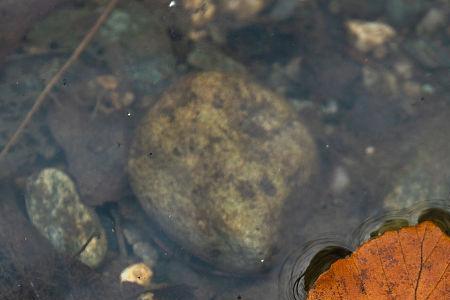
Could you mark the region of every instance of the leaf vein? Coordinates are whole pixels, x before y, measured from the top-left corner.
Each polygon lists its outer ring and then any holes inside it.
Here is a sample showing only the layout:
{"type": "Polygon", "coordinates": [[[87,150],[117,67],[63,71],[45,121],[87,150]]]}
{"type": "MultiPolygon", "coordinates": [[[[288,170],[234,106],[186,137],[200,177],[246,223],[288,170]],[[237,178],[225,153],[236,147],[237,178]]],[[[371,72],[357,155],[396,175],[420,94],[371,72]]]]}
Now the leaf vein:
{"type": "MultiPolygon", "coordinates": [[[[450,265],[450,261],[448,262],[447,263],[446,267],[441,275],[433,288],[430,292],[425,299],[425,300],[429,299],[429,298],[437,287],[445,275],[450,265]]],[[[439,240],[440,242],[440,239],[439,240]]]]}
{"type": "Polygon", "coordinates": [[[388,293],[390,293],[392,292],[391,287],[389,283],[389,281],[386,274],[383,264],[380,254],[380,250],[378,246],[378,241],[376,240],[374,240],[377,250],[377,257],[379,258],[380,264],[385,280],[386,285],[388,290],[388,293]]]}
{"type": "Polygon", "coordinates": [[[406,260],[402,244],[400,238],[399,232],[397,230],[397,240],[399,244],[402,255],[403,263],[404,263],[407,276],[408,280],[412,288],[414,285],[413,281],[412,283],[412,278],[410,276],[407,264],[406,265],[406,260]]]}
{"type": "MultiPolygon", "coordinates": [[[[417,300],[417,292],[420,280],[423,267],[423,244],[425,239],[428,226],[426,226],[425,225],[423,238],[421,242],[420,261],[419,271],[418,276],[416,282],[414,295],[414,299],[417,300]]],[[[420,239],[417,230],[417,226],[416,229],[416,234],[418,239],[420,239]]]]}

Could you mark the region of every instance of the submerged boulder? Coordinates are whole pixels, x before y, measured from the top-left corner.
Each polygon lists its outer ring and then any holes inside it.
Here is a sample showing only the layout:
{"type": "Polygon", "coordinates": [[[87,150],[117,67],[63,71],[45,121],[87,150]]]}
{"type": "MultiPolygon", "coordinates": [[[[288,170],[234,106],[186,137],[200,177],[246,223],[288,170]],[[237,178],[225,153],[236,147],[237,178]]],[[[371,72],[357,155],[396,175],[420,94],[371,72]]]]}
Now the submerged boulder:
{"type": "Polygon", "coordinates": [[[159,224],[166,234],[194,255],[224,271],[243,274],[261,271],[269,265],[277,240],[280,212],[286,198],[294,186],[307,183],[316,168],[316,148],[307,130],[297,118],[293,110],[282,98],[241,76],[216,72],[204,72],[183,79],[164,94],[160,100],[144,117],[138,129],[132,146],[128,163],[131,185],[145,211],[159,224]]]}

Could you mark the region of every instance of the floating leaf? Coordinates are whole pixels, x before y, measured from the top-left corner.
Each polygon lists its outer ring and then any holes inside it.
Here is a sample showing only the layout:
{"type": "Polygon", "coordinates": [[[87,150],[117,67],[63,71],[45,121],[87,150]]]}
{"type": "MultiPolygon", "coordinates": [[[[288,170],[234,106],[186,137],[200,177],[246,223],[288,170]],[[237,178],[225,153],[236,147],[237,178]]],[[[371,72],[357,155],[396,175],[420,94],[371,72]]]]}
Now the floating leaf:
{"type": "Polygon", "coordinates": [[[308,293],[308,300],[345,299],[441,299],[450,299],[450,237],[443,233],[440,228],[430,221],[426,221],[416,226],[407,227],[394,231],[388,231],[378,237],[366,242],[351,255],[332,264],[330,268],[319,277],[308,293]]]}

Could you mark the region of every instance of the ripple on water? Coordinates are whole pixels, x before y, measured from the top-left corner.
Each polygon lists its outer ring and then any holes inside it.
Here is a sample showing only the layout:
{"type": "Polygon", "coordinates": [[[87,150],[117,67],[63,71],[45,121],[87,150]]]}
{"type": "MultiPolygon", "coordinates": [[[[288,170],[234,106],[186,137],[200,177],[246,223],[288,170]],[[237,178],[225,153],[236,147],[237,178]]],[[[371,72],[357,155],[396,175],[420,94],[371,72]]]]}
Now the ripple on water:
{"type": "Polygon", "coordinates": [[[423,201],[406,209],[389,211],[372,217],[363,222],[357,229],[350,233],[331,233],[324,235],[317,239],[300,245],[297,250],[292,252],[286,259],[281,270],[279,277],[279,298],[285,300],[295,300],[306,299],[307,292],[319,275],[328,269],[332,263],[351,254],[357,248],[366,241],[372,238],[380,235],[386,231],[398,229],[405,226],[412,225],[428,220],[435,222],[446,234],[450,235],[450,199],[443,199],[441,200],[435,200],[423,201]]]}

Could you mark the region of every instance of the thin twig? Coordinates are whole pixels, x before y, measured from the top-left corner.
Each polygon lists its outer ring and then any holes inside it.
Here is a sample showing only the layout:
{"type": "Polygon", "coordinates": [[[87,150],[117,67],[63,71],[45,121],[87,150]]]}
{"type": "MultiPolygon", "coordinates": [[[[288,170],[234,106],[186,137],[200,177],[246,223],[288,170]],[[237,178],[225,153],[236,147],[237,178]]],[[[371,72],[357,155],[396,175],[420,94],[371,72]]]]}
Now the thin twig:
{"type": "Polygon", "coordinates": [[[75,261],[87,247],[94,238],[100,239],[101,237],[99,233],[95,232],[91,234],[87,240],[82,246],[71,258],[71,262],[74,263],[75,261]]]}
{"type": "Polygon", "coordinates": [[[99,29],[108,17],[117,4],[119,0],[111,0],[106,7],[93,26],[86,35],[63,66],[59,70],[51,79],[43,90],[36,99],[32,107],[14,133],[10,138],[0,153],[0,161],[3,160],[11,148],[16,143],[23,131],[32,119],[33,115],[37,112],[44,102],[49,93],[65,72],[74,64],[81,54],[89,44],[99,29]]]}

